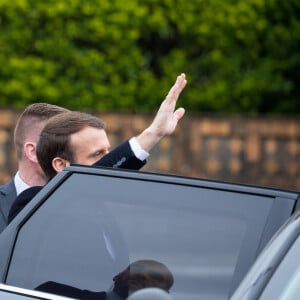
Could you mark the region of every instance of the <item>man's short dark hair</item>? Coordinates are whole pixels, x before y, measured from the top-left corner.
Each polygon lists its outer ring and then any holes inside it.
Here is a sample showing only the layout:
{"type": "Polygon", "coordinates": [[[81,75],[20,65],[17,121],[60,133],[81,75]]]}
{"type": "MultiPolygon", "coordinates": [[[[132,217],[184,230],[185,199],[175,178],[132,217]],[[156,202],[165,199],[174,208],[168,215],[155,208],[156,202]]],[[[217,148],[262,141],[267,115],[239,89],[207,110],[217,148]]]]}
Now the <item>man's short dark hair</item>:
{"type": "Polygon", "coordinates": [[[25,110],[23,111],[18,119],[14,132],[14,142],[18,159],[22,159],[23,147],[27,137],[33,132],[39,128],[38,123],[45,122],[52,117],[61,113],[69,111],[68,109],[58,106],[46,103],[34,103],[28,106],[27,106],[25,110]]]}
{"type": "Polygon", "coordinates": [[[49,179],[55,176],[56,172],[52,166],[52,162],[55,157],[60,157],[74,164],[74,149],[71,148],[70,141],[70,136],[73,134],[78,132],[87,127],[92,127],[101,129],[105,129],[104,122],[98,118],[90,114],[80,112],[70,111],[53,117],[48,121],[41,133],[39,141],[37,145],[37,157],[41,167],[46,175],[49,179]]]}

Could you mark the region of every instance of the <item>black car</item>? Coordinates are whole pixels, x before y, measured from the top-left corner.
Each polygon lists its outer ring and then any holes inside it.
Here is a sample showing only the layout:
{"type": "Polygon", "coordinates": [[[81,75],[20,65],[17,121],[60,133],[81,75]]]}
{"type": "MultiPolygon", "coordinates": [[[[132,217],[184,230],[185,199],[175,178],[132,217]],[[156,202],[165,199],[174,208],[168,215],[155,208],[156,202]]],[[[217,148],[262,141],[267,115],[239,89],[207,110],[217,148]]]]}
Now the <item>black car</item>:
{"type": "MultiPolygon", "coordinates": [[[[275,233],[296,209],[298,205],[299,193],[259,187],[159,174],[100,168],[72,166],[67,168],[47,184],[0,235],[0,276],[2,284],[20,288],[77,298],[82,298],[76,291],[85,291],[91,295],[109,295],[129,266],[146,262],[145,268],[158,264],[169,270],[173,280],[168,292],[177,300],[219,300],[227,299],[235,290],[259,254],[275,233]]],[[[127,292],[147,285],[147,276],[140,274],[128,283],[127,292]]],[[[157,283],[165,280],[162,273],[157,275],[157,283]]]]}

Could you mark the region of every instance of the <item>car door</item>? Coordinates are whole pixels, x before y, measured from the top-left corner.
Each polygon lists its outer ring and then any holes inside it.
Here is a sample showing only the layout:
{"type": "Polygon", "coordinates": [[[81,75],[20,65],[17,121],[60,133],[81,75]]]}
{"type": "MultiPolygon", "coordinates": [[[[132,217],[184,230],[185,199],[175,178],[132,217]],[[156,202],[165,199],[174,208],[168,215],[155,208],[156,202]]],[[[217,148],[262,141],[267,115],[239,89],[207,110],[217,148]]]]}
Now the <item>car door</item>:
{"type": "Polygon", "coordinates": [[[300,212],[298,209],[289,219],[276,234],[268,244],[256,260],[245,277],[242,282],[235,291],[230,300],[267,300],[271,299],[286,300],[295,300],[299,299],[300,289],[300,266],[299,262],[300,240],[300,212]]]}
{"type": "MultiPolygon", "coordinates": [[[[54,178],[22,211],[0,236],[0,249],[2,256],[0,263],[1,282],[19,287],[40,290],[51,284],[50,292],[69,296],[60,287],[66,287],[72,293],[86,291],[90,293],[110,293],[114,288],[123,271],[143,263],[161,265],[172,274],[173,282],[168,289],[175,299],[195,300],[204,299],[227,299],[243,277],[263,247],[275,232],[291,214],[299,197],[298,193],[243,185],[167,175],[89,167],[72,166],[54,178]]],[[[136,282],[129,289],[145,286],[147,282],[136,282]]],[[[169,278],[162,276],[161,280],[169,278]]]]}

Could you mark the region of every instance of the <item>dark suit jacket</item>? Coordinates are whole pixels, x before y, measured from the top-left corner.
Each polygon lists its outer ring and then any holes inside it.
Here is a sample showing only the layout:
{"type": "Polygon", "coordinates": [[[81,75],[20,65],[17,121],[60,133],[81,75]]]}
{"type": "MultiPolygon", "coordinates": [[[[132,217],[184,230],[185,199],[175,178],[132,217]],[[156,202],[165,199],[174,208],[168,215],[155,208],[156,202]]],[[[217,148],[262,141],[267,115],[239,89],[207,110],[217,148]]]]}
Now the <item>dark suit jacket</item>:
{"type": "MultiPolygon", "coordinates": [[[[127,169],[138,170],[145,165],[146,161],[142,161],[137,158],[132,151],[128,140],[111,151],[106,155],[95,163],[93,166],[119,168],[127,169]]],[[[42,188],[42,186],[36,186],[28,189],[22,192],[16,199],[10,209],[8,216],[8,223],[10,223],[13,219],[22,209],[42,188]]]]}
{"type": "Polygon", "coordinates": [[[2,232],[4,228],[5,228],[8,221],[8,217],[10,209],[13,203],[17,196],[14,181],[12,178],[9,182],[1,186],[0,187],[0,232],[2,232]]]}

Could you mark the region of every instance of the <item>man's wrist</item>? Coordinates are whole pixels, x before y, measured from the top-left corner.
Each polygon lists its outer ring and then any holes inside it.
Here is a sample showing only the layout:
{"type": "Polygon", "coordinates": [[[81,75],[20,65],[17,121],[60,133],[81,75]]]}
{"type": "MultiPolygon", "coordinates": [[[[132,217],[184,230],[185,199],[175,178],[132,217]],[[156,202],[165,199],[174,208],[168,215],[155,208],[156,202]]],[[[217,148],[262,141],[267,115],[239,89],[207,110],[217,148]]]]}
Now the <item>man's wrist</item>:
{"type": "Polygon", "coordinates": [[[159,142],[162,137],[163,136],[158,135],[155,130],[152,130],[151,127],[148,127],[140,134],[136,137],[137,141],[141,147],[145,151],[150,152],[153,147],[159,142]]]}

